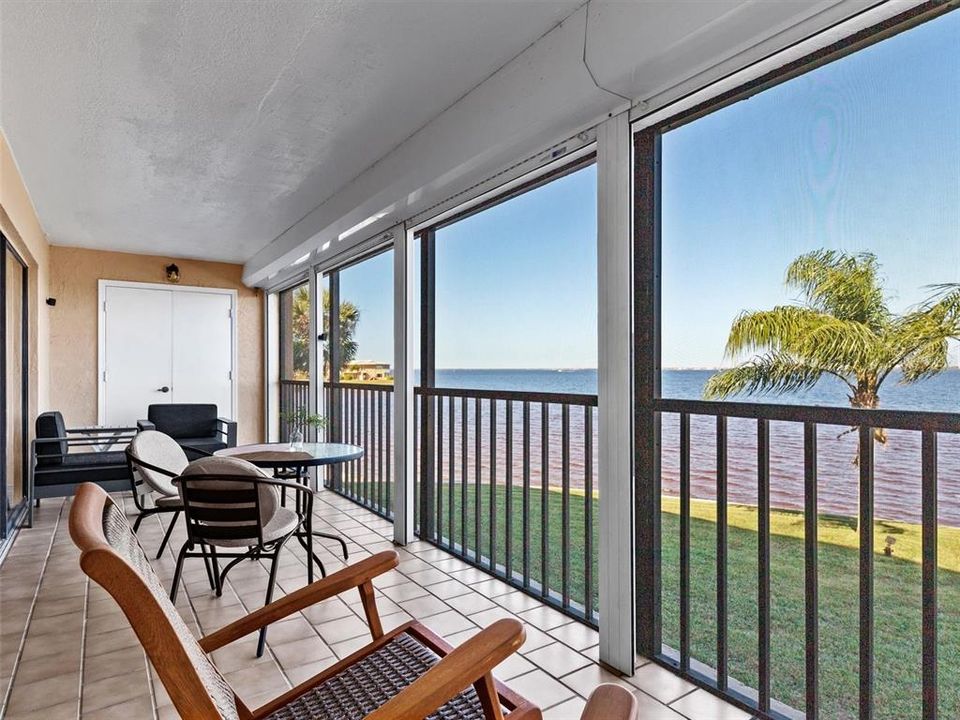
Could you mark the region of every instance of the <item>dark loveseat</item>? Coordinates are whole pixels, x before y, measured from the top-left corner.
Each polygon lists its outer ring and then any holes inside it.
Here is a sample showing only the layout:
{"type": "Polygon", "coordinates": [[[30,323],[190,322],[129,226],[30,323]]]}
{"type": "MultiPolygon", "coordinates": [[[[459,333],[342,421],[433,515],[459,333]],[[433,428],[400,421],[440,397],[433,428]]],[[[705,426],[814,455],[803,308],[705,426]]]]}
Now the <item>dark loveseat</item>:
{"type": "Polygon", "coordinates": [[[42,498],[58,497],[72,494],[79,483],[95,482],[109,492],[129,490],[131,486],[124,449],[136,432],[136,428],[66,428],[60,411],[40,413],[35,422],[36,438],[32,441],[30,496],[38,502],[42,498]]]}
{"type": "Polygon", "coordinates": [[[191,460],[227,447],[235,447],[237,440],[237,423],[219,416],[217,406],[213,404],[155,404],[148,407],[147,419],[138,421],[137,425],[140,430],[157,430],[173,438],[182,446],[191,460]],[[200,453],[191,452],[195,447],[200,453]]]}

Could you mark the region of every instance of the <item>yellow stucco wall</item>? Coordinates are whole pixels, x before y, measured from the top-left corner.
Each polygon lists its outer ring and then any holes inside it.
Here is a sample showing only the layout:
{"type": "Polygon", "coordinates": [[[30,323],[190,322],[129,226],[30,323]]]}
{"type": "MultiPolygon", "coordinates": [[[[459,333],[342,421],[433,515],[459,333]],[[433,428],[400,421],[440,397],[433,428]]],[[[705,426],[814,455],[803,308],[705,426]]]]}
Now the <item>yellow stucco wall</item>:
{"type": "Polygon", "coordinates": [[[48,408],[49,398],[48,367],[49,309],[45,303],[48,281],[49,259],[49,246],[4,135],[0,130],[0,229],[23,259],[27,262],[29,283],[28,294],[29,390],[29,402],[31,419],[38,412],[48,408]]]}
{"type": "Polygon", "coordinates": [[[260,291],[243,286],[241,265],[102,251],[56,246],[51,246],[49,294],[57,300],[56,306],[50,309],[50,405],[62,412],[68,426],[83,425],[97,421],[98,395],[97,366],[98,279],[159,283],[165,283],[165,266],[174,262],[180,267],[181,285],[234,289],[238,291],[238,439],[240,443],[260,441],[263,434],[263,398],[262,297],[260,291]]]}

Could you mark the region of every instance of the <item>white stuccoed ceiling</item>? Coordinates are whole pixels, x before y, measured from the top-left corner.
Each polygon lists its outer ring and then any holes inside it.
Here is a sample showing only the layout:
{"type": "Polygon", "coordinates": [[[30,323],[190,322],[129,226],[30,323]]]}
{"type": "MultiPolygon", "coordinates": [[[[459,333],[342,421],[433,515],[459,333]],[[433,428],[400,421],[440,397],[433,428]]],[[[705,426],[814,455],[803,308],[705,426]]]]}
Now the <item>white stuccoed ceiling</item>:
{"type": "Polygon", "coordinates": [[[5,0],[0,5],[0,121],[50,241],[55,244],[243,262],[579,7],[582,0],[464,0],[381,2],[335,1],[52,2],[5,0]]]}
{"type": "Polygon", "coordinates": [[[475,184],[503,168],[622,110],[655,109],[852,17],[896,14],[920,0],[894,0],[875,8],[875,0],[545,0],[240,1],[86,2],[80,3],[0,0],[0,121],[51,242],[144,253],[245,262],[244,281],[263,287],[303,269],[296,261],[312,251],[320,261],[475,184]],[[381,219],[345,241],[337,241],[345,230],[371,217],[381,219]]]}

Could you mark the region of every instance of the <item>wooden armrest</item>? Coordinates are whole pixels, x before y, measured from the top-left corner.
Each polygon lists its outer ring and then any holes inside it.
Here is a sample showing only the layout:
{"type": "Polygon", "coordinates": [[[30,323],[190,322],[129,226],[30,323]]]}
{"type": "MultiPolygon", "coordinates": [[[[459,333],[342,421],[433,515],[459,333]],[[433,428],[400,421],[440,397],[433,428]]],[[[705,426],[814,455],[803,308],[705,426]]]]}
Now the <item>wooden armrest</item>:
{"type": "Polygon", "coordinates": [[[621,686],[607,683],[597,686],[591,695],[581,715],[581,720],[636,720],[638,711],[638,703],[633,693],[621,686]]]}
{"type": "Polygon", "coordinates": [[[521,623],[513,619],[500,619],[456,648],[420,677],[376,710],[366,716],[365,720],[421,720],[435,711],[467,688],[487,675],[501,662],[520,648],[525,640],[525,632],[521,623]]]}
{"type": "Polygon", "coordinates": [[[347,590],[370,583],[373,578],[397,567],[400,559],[396,551],[388,550],[364,559],[271,603],[200,639],[199,644],[204,651],[209,653],[276,621],[347,590]]]}

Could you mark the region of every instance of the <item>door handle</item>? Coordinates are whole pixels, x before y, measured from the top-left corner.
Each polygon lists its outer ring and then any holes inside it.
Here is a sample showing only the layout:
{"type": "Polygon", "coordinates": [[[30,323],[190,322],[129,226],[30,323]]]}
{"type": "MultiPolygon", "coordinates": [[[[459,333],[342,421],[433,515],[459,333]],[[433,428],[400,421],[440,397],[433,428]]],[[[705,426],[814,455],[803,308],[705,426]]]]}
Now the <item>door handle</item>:
{"type": "Polygon", "coordinates": [[[157,391],[164,393],[168,393],[171,389],[167,386],[163,386],[163,387],[157,389],[157,391]]]}

